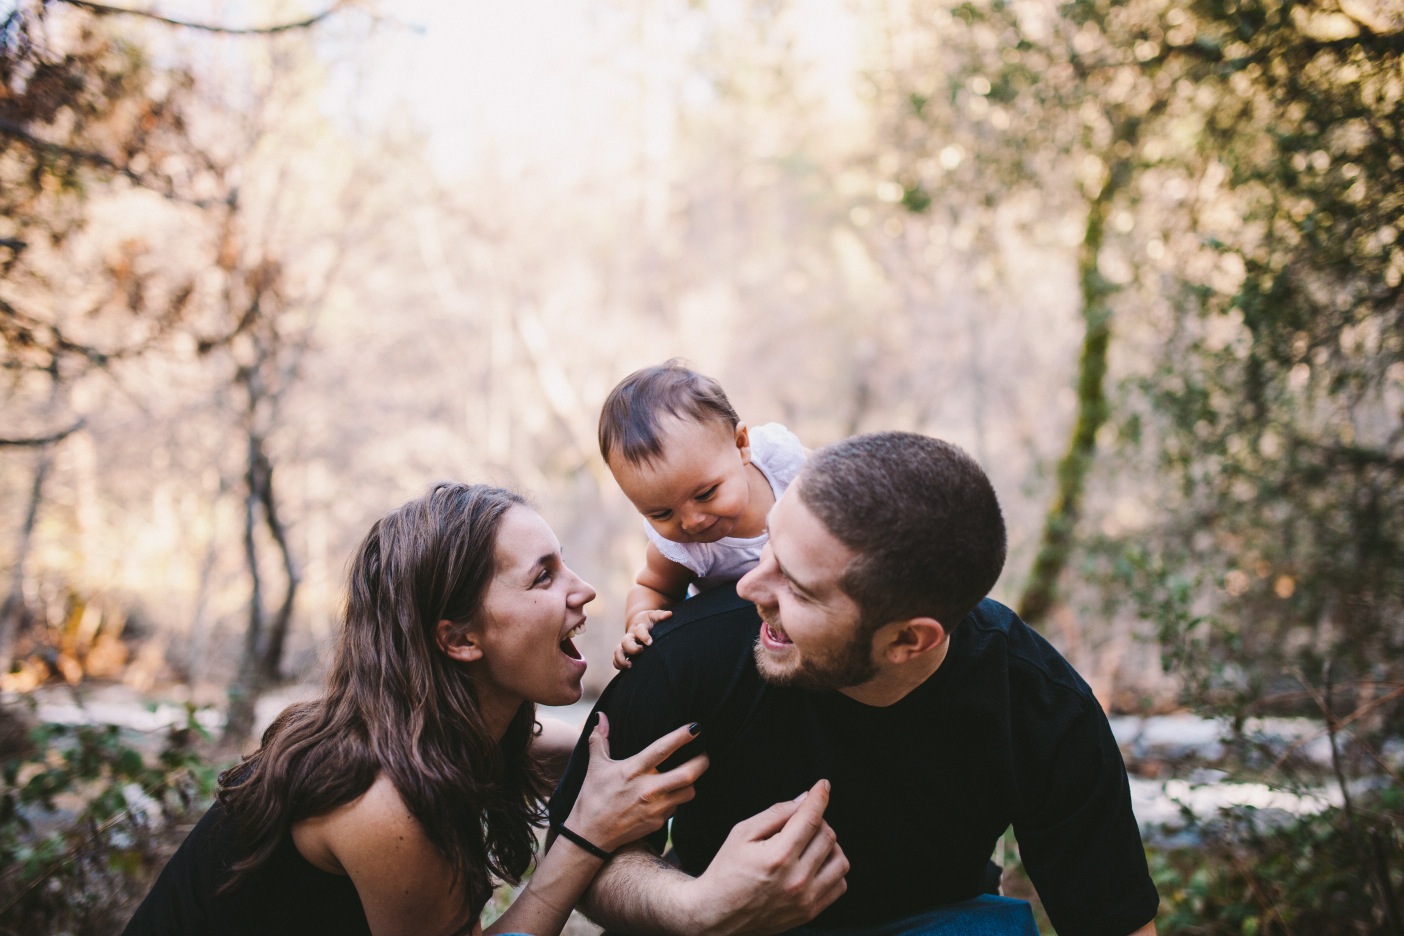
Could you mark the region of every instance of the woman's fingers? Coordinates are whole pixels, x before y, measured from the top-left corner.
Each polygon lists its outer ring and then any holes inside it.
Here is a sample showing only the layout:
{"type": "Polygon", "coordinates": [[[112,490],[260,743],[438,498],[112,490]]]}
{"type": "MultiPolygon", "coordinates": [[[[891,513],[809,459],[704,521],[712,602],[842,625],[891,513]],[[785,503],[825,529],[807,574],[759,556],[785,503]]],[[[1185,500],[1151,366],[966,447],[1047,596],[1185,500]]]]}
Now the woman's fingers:
{"type": "Polygon", "coordinates": [[[590,760],[593,764],[598,758],[606,761],[610,760],[609,743],[608,739],[609,731],[609,723],[607,717],[603,712],[598,712],[597,723],[591,731],[588,741],[590,752],[590,760]]]}
{"type": "Polygon", "coordinates": [[[684,725],[660,737],[630,759],[629,763],[640,773],[654,770],[666,759],[695,738],[701,728],[695,722],[690,725],[684,725]]]}

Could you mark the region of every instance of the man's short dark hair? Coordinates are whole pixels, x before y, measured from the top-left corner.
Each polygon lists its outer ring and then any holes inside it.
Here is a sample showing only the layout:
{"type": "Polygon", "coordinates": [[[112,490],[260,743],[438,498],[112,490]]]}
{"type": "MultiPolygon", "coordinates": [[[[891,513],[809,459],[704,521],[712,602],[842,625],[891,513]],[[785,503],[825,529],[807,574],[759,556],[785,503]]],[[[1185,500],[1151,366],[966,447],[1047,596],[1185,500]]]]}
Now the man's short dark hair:
{"type": "Polygon", "coordinates": [[[692,418],[699,421],[713,420],[734,430],[740,420],[718,382],[689,368],[677,357],[662,364],[640,369],[626,377],[611,391],[602,408],[598,431],[600,451],[607,464],[613,454],[634,466],[651,464],[662,455],[661,420],[667,413],[680,418],[692,418]]]}
{"type": "Polygon", "coordinates": [[[853,437],[814,452],[796,482],[799,498],[855,556],[838,584],[861,608],[864,629],[873,631],[887,622],[922,616],[932,616],[950,630],[989,593],[1002,571],[1006,553],[1006,532],[999,503],[989,479],[976,461],[954,444],[912,433],[884,432],[853,437]]]}

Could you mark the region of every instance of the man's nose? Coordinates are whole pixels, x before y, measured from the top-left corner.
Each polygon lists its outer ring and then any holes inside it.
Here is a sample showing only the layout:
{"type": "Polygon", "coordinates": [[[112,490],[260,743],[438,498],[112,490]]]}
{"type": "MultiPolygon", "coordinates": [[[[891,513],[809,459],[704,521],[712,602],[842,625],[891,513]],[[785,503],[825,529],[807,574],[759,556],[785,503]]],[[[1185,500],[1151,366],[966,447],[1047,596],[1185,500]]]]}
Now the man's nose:
{"type": "Polygon", "coordinates": [[[763,550],[758,564],[739,579],[736,588],[739,597],[754,603],[761,603],[764,592],[764,578],[769,556],[768,544],[763,550]]]}

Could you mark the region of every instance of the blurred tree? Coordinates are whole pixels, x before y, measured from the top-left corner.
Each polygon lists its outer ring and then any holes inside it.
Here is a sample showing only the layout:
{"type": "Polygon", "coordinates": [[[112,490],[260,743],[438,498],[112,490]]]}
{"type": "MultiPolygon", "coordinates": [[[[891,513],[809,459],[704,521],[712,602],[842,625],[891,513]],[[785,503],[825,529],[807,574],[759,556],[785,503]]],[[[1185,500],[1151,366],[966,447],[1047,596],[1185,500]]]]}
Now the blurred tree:
{"type": "Polygon", "coordinates": [[[1401,301],[1404,215],[1404,12],[1397,4],[1364,2],[1073,2],[1058,4],[991,1],[911,6],[922,50],[884,86],[904,205],[910,213],[973,213],[989,226],[1009,218],[1008,206],[1025,197],[1081,222],[1077,263],[1086,331],[1079,368],[1078,412],[1020,611],[1035,620],[1057,604],[1062,573],[1076,557],[1109,561],[1108,605],[1128,604],[1158,626],[1166,667],[1183,681],[1187,702],[1234,719],[1276,711],[1310,712],[1323,720],[1345,806],[1345,828],[1372,892],[1369,926],[1399,933],[1400,830],[1386,814],[1353,815],[1349,779],[1386,768],[1379,753],[1404,722],[1404,305],[1401,301]],[[1146,471],[1133,520],[1078,525],[1089,478],[1126,490],[1125,471],[1146,471]],[[1102,425],[1114,425],[1131,446],[1092,474],[1102,425]],[[1122,328],[1121,387],[1105,388],[1112,321],[1122,328]]]}
{"type": "MultiPolygon", "coordinates": [[[[228,424],[245,456],[237,473],[243,489],[243,552],[249,583],[243,662],[231,692],[230,739],[243,740],[252,725],[253,706],[264,686],[279,678],[300,575],[275,485],[276,448],[270,443],[287,390],[297,381],[317,310],[339,267],[351,217],[299,244],[305,260],[293,276],[286,269],[289,217],[298,217],[298,196],[282,191],[298,151],[268,146],[279,121],[315,133],[322,123],[295,110],[320,79],[293,80],[293,71],[309,72],[308,56],[291,33],[317,24],[348,3],[336,2],[319,14],[266,27],[230,27],[182,21],[105,4],[22,2],[5,19],[3,73],[8,93],[0,108],[0,172],[5,172],[3,248],[9,252],[0,283],[0,334],[4,335],[10,413],[72,424],[56,428],[42,425],[0,443],[39,449],[0,632],[0,650],[8,651],[24,608],[25,563],[50,466],[49,450],[80,423],[64,409],[75,388],[96,370],[133,394],[151,375],[118,374],[114,364],[159,352],[174,365],[189,364],[187,392],[204,386],[221,400],[233,389],[240,403],[228,424]],[[159,23],[208,33],[273,35],[258,77],[201,86],[179,53],[157,68],[138,41],[161,45],[162,37],[112,28],[105,18],[159,23]],[[140,218],[134,234],[95,267],[90,258],[130,218],[140,218]],[[284,578],[282,594],[268,611],[268,574],[262,556],[270,546],[284,578]],[[116,202],[126,210],[121,221],[101,211],[116,202]],[[239,108],[225,107],[231,96],[242,96],[239,108]],[[48,401],[39,397],[46,377],[48,401]]],[[[330,187],[343,180],[321,167],[330,187]]],[[[218,54],[203,67],[219,68],[218,54]]]]}
{"type": "Polygon", "coordinates": [[[1371,763],[1386,733],[1398,735],[1404,683],[1404,279],[1404,69],[1404,10],[1388,4],[1205,4],[1192,7],[1190,51],[1214,93],[1197,92],[1203,115],[1199,147],[1208,176],[1194,205],[1202,266],[1182,273],[1164,353],[1140,385],[1148,416],[1143,427],[1170,485],[1157,528],[1132,551],[1139,582],[1153,587],[1144,605],[1162,625],[1172,660],[1196,677],[1197,698],[1251,713],[1294,698],[1317,711],[1346,747],[1339,752],[1358,768],[1371,763]],[[1164,601],[1176,581],[1189,581],[1183,600],[1164,601]]]}
{"type": "Polygon", "coordinates": [[[199,154],[189,152],[183,126],[191,88],[190,75],[177,69],[154,69],[139,48],[96,29],[87,17],[61,15],[44,2],[15,4],[0,25],[0,246],[0,318],[7,417],[12,423],[2,444],[37,449],[6,596],[0,614],[0,669],[9,669],[15,636],[24,615],[24,571],[55,445],[82,426],[69,398],[74,384],[87,374],[140,355],[161,344],[185,318],[192,291],[191,277],[162,278],[156,271],[148,244],[136,237],[123,243],[79,277],[59,259],[90,223],[84,204],[93,188],[133,186],[169,200],[192,203],[186,182],[200,167],[199,154]]]}

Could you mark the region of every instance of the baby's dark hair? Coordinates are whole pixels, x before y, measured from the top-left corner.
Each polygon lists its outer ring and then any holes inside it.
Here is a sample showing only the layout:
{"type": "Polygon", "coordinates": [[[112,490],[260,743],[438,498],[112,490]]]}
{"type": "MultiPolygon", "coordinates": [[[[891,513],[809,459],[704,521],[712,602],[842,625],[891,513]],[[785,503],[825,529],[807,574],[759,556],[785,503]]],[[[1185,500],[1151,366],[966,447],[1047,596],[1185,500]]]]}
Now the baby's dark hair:
{"type": "Polygon", "coordinates": [[[734,430],[740,419],[717,380],[690,369],[680,358],[673,358],[664,363],[634,371],[613,388],[602,407],[598,432],[600,452],[607,464],[613,454],[621,457],[631,466],[649,465],[662,456],[661,421],[666,414],[699,421],[714,420],[734,430]]]}

